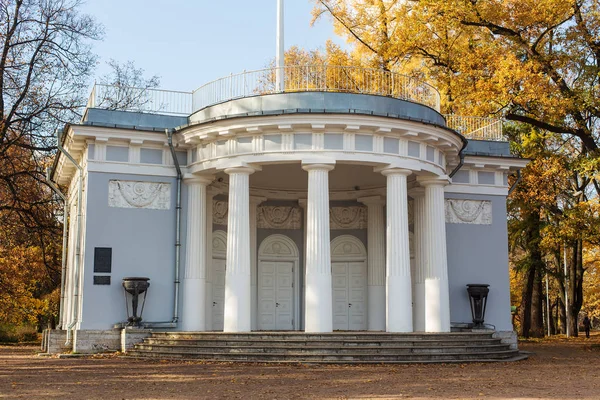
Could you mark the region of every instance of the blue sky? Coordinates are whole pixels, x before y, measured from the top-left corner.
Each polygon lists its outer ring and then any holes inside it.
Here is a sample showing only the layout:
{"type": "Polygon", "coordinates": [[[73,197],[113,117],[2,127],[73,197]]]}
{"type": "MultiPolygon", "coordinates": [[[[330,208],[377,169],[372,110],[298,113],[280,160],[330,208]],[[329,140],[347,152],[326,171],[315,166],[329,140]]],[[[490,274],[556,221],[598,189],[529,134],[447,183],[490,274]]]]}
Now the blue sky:
{"type": "MultiPolygon", "coordinates": [[[[105,28],[105,40],[94,43],[94,52],[100,56],[97,76],[107,72],[105,62],[112,58],[120,62],[131,60],[144,70],[147,76],[160,75],[162,89],[190,91],[209,81],[234,73],[263,68],[275,56],[276,0],[119,0],[88,0],[82,11],[95,17],[105,28]]],[[[330,20],[323,18],[311,28],[310,24],[313,2],[309,0],[285,0],[285,48],[295,45],[309,49],[323,47],[327,39],[333,39],[336,43],[343,44],[343,40],[335,36],[330,20]]]]}

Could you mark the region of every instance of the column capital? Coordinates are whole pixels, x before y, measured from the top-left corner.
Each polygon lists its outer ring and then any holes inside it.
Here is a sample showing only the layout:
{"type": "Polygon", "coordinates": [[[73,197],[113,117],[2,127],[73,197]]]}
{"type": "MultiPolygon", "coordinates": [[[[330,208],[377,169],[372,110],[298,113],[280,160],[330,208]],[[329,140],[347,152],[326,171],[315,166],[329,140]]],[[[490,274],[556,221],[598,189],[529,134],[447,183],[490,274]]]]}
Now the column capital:
{"type": "Polygon", "coordinates": [[[317,170],[330,171],[334,169],[335,168],[335,164],[318,163],[305,163],[307,164],[302,164],[302,169],[306,171],[317,170]]]}
{"type": "Polygon", "coordinates": [[[188,185],[197,184],[204,185],[208,185],[214,181],[215,177],[212,175],[202,175],[184,174],[183,179],[184,183],[188,185]]]}
{"type": "Polygon", "coordinates": [[[307,203],[307,199],[299,199],[298,202],[299,206],[304,209],[306,209],[307,203]]]}
{"type": "Polygon", "coordinates": [[[357,201],[364,204],[368,206],[371,205],[385,205],[386,202],[384,197],[382,196],[368,196],[366,197],[362,197],[357,199],[357,201]]]}
{"type": "Polygon", "coordinates": [[[379,172],[383,175],[386,176],[400,175],[408,177],[409,176],[414,172],[411,170],[399,168],[385,168],[378,171],[379,172]]]}
{"type": "Polygon", "coordinates": [[[229,175],[234,174],[242,174],[249,175],[257,171],[255,170],[257,169],[247,166],[235,166],[237,167],[233,167],[225,169],[224,172],[229,175]]]}
{"type": "Polygon", "coordinates": [[[422,187],[433,186],[445,186],[449,184],[450,183],[450,179],[447,175],[443,175],[441,176],[432,177],[428,176],[421,176],[417,177],[417,181],[422,187]]]}

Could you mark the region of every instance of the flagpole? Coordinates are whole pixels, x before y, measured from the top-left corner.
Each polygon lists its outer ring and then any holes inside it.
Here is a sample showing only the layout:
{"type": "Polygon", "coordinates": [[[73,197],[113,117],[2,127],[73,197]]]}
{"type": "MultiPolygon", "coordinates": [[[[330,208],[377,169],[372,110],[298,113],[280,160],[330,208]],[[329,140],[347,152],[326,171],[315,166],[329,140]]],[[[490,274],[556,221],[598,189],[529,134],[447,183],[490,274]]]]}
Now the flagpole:
{"type": "Polygon", "coordinates": [[[277,25],[276,48],[276,88],[278,92],[283,92],[285,88],[285,85],[284,78],[285,80],[284,67],[284,7],[283,0],[277,0],[277,25]]]}

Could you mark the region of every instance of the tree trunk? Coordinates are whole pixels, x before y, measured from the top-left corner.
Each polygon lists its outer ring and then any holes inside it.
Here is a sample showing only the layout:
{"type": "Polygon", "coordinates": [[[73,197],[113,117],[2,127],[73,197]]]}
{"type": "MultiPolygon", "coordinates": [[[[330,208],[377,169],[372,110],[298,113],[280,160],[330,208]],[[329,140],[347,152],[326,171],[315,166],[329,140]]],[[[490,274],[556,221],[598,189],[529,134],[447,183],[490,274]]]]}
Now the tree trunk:
{"type": "Polygon", "coordinates": [[[564,298],[560,297],[558,299],[558,317],[560,328],[558,331],[562,334],[566,334],[566,316],[565,309],[564,298]]]}
{"type": "Polygon", "coordinates": [[[541,261],[541,256],[539,262],[536,263],[534,283],[533,287],[531,311],[531,320],[530,335],[534,337],[544,337],[543,303],[543,271],[540,267],[541,261]]]}
{"type": "Polygon", "coordinates": [[[526,228],[524,233],[526,237],[525,245],[527,254],[526,259],[527,269],[525,283],[522,294],[522,328],[521,335],[524,337],[544,337],[544,329],[542,311],[543,306],[542,301],[543,295],[542,280],[545,269],[545,265],[540,248],[540,234],[541,226],[540,215],[538,211],[534,211],[526,216],[527,220],[526,228]]]}

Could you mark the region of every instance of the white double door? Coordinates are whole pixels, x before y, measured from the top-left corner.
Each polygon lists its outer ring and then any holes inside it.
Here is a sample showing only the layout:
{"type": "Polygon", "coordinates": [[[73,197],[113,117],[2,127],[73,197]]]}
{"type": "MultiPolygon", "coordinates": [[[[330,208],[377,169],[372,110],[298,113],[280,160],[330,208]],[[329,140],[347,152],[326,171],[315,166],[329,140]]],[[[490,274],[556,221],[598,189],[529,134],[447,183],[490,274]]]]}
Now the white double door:
{"type": "Polygon", "coordinates": [[[366,330],[367,326],[366,309],[366,264],[364,261],[354,262],[334,262],[332,264],[333,308],[333,330],[366,330]]]}
{"type": "Polygon", "coordinates": [[[258,326],[259,330],[294,330],[294,261],[260,261],[258,268],[258,326]]]}

